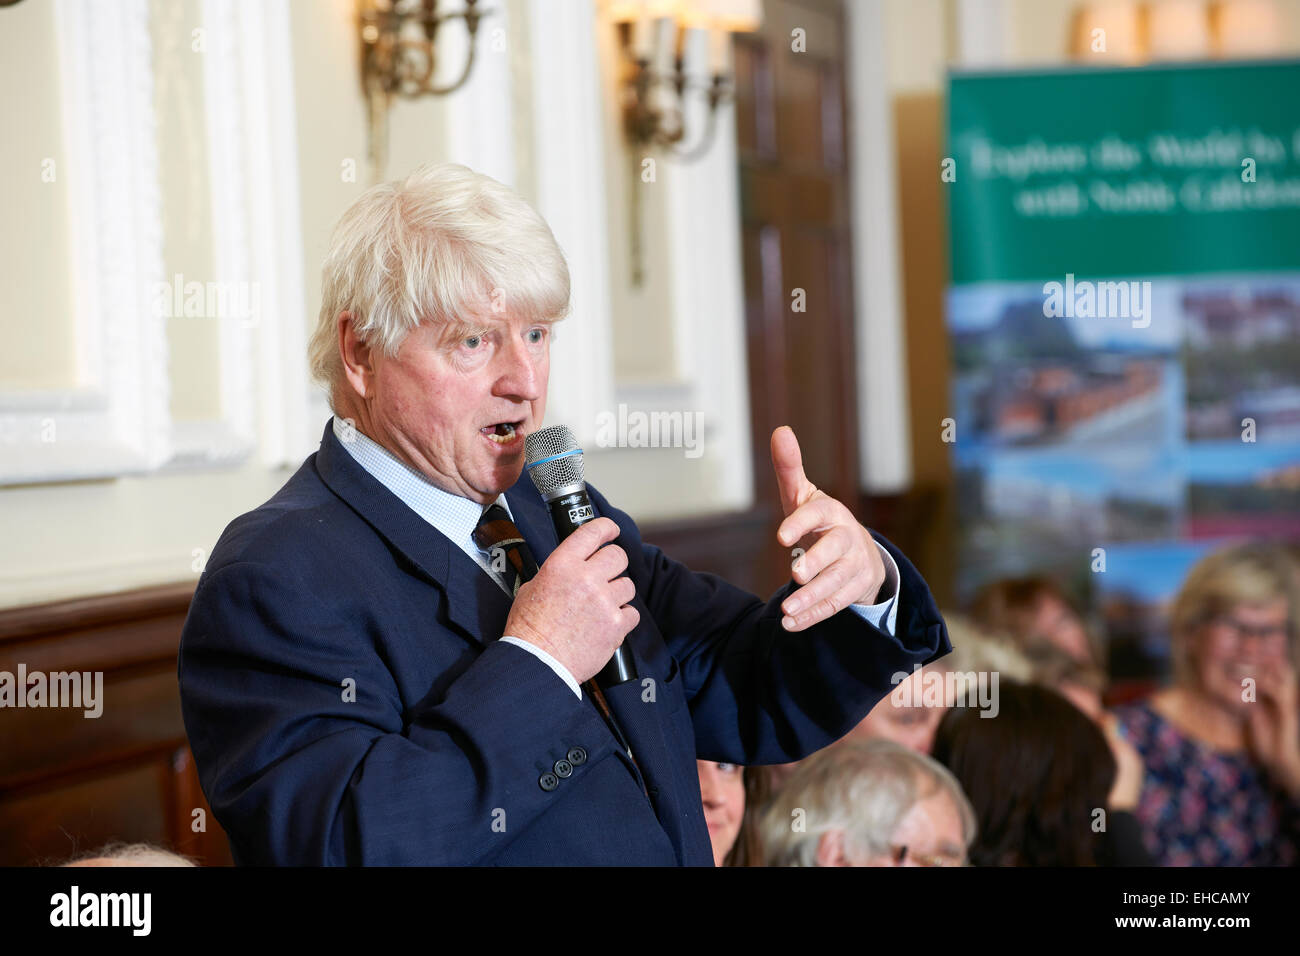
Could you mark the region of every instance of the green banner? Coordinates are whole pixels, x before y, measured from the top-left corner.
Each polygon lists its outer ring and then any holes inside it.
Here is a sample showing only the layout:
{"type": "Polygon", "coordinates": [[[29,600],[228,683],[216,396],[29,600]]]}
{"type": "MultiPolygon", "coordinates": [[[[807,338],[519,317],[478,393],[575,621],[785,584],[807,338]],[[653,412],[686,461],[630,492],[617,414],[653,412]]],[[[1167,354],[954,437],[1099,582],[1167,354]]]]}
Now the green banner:
{"type": "Polygon", "coordinates": [[[1300,269],[1300,60],[1232,64],[953,75],[949,85],[948,156],[941,170],[949,202],[952,284],[1040,279],[1067,275],[1105,277],[1277,271],[1300,269]]]}

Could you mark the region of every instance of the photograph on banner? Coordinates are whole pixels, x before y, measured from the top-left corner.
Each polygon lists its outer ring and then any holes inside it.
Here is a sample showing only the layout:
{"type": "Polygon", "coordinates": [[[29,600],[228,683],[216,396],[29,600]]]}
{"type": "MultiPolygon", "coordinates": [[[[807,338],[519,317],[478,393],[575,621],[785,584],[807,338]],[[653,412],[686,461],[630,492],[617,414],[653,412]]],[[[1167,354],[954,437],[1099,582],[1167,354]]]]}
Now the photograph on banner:
{"type": "Polygon", "coordinates": [[[948,323],[952,335],[954,411],[958,427],[958,444],[987,447],[1103,445],[1128,442],[1170,444],[1181,439],[1183,403],[1181,375],[1177,362],[1180,341],[1176,284],[1147,282],[1153,301],[1142,306],[1148,320],[1135,328],[1128,316],[1104,317],[1056,311],[1044,283],[985,284],[951,290],[948,297],[948,323]]]}
{"type": "Polygon", "coordinates": [[[1197,540],[1227,537],[1282,537],[1300,541],[1300,441],[1244,444],[1235,439],[1191,443],[1184,452],[1187,480],[1187,501],[1184,537],[1197,540]]]}
{"type": "Polygon", "coordinates": [[[1240,442],[1244,436],[1262,443],[1300,440],[1300,275],[1227,277],[1186,283],[1181,302],[1185,332],[1184,355],[1187,383],[1187,437],[1189,441],[1224,439],[1240,442]]]}
{"type": "Polygon", "coordinates": [[[955,455],[958,512],[961,518],[959,591],[971,596],[992,580],[1046,571],[1069,583],[1077,594],[1090,595],[1093,577],[1110,572],[1105,558],[1114,543],[1163,541],[1178,537],[1183,526],[1186,494],[1178,450],[1154,444],[1065,450],[1054,448],[1009,450],[963,448],[959,442],[955,455]]]}

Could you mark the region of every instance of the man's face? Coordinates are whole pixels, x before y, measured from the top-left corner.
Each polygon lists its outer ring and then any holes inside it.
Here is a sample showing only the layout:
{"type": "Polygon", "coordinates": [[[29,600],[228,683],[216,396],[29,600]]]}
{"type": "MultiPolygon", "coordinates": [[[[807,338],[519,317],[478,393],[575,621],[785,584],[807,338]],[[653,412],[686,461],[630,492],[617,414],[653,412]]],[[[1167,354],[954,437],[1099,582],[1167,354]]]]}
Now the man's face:
{"type": "Polygon", "coordinates": [[[425,322],[406,336],[396,355],[390,358],[377,349],[371,351],[373,376],[366,404],[371,436],[444,490],[487,504],[518,480],[524,463],[524,437],[541,426],[544,416],[549,367],[550,324],[493,314],[453,335],[440,325],[425,322]]]}
{"type": "Polygon", "coordinates": [[[947,792],[937,789],[928,796],[918,801],[899,822],[892,841],[895,852],[891,853],[892,865],[913,866],[941,865],[946,866],[959,866],[965,863],[965,843],[960,812],[947,792]]]}

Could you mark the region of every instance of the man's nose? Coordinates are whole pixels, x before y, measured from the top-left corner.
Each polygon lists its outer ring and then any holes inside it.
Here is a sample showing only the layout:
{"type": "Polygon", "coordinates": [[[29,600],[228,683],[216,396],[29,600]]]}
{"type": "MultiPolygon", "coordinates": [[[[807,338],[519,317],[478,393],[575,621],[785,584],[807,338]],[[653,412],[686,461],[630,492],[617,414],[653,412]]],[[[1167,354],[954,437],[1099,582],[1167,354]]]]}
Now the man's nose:
{"type": "Polygon", "coordinates": [[[534,401],[540,398],[543,386],[538,355],[529,349],[523,340],[517,336],[508,336],[506,345],[498,355],[499,366],[495,392],[499,395],[526,401],[534,401]]]}

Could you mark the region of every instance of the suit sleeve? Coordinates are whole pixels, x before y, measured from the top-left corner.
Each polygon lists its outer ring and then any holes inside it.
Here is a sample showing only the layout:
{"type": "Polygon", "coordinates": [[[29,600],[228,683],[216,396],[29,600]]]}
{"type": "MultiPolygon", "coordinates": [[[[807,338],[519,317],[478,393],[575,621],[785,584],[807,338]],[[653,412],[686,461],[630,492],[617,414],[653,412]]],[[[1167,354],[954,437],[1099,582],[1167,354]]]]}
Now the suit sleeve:
{"type": "Polygon", "coordinates": [[[625,531],[620,543],[643,560],[643,599],[680,671],[695,733],[698,758],[754,765],[785,763],[802,758],[847,734],[908,672],[951,651],[945,624],[923,579],[903,554],[882,536],[872,535],[893,556],[900,573],[895,634],[891,635],[851,611],[843,611],[805,631],[792,633],[782,629],[780,604],[796,586],[790,581],[767,602],[710,574],[692,572],[654,546],[642,543],[634,522],[590,488],[601,513],[615,519],[625,531]]]}
{"type": "Polygon", "coordinates": [[[539,787],[539,775],[580,741],[592,758],[573,772],[578,776],[613,747],[594,709],[583,704],[544,662],[505,641],[489,644],[433,701],[404,712],[396,682],[378,651],[365,611],[284,569],[240,561],[205,576],[196,593],[182,639],[179,674],[185,723],[208,800],[232,839],[239,863],[290,865],[455,865],[485,862],[550,806],[556,795],[539,787]]]}

